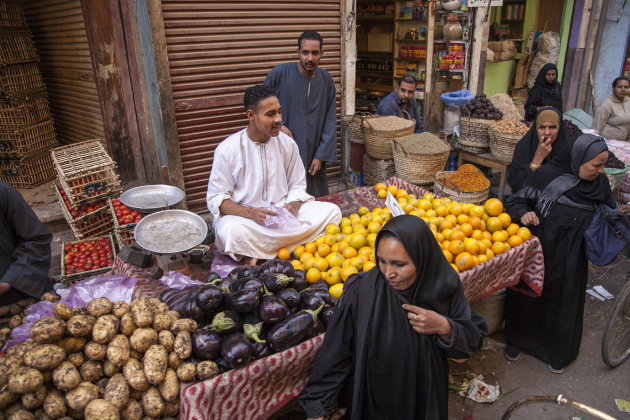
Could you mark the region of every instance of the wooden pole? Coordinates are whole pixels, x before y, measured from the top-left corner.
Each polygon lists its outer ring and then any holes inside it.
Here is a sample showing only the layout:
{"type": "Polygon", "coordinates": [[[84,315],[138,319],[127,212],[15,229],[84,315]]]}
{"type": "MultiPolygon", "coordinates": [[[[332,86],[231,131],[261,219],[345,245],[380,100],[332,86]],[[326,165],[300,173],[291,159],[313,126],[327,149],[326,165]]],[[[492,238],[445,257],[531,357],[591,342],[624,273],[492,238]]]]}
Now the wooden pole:
{"type": "MultiPolygon", "coordinates": [[[[341,109],[342,117],[346,115],[353,115],[355,111],[356,63],[357,59],[356,46],[356,7],[355,0],[344,0],[342,3],[341,19],[342,41],[342,55],[344,58],[342,65],[341,79],[342,91],[341,100],[342,98],[341,109]]],[[[347,186],[347,176],[350,159],[350,148],[349,139],[345,130],[342,127],[342,156],[341,161],[342,179],[347,186]]]]}
{"type": "Polygon", "coordinates": [[[472,42],[472,50],[470,67],[469,90],[477,96],[479,88],[479,79],[480,73],[485,74],[485,54],[484,43],[487,47],[487,35],[489,31],[489,18],[484,22],[484,18],[487,12],[488,7],[479,7],[475,9],[474,22],[474,28],[472,42]],[[483,65],[483,72],[481,72],[481,68],[483,65]]]}

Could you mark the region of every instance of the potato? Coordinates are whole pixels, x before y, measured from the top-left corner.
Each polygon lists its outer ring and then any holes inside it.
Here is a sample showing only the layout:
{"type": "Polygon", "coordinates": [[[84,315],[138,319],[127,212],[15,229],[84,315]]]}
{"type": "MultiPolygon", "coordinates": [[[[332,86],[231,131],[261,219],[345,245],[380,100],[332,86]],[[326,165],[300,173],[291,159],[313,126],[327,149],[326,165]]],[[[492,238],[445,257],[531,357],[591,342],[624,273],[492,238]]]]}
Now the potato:
{"type": "Polygon", "coordinates": [[[118,330],[119,326],[119,319],[115,315],[109,314],[97,318],[92,330],[92,336],[94,341],[101,344],[105,344],[109,342],[116,334],[118,330]]]}
{"type": "Polygon", "coordinates": [[[48,291],[50,292],[46,292],[41,295],[40,300],[45,300],[53,303],[59,301],[61,297],[53,291],[48,291]]]}
{"type": "Polygon", "coordinates": [[[43,405],[44,410],[47,415],[54,419],[60,418],[66,414],[66,405],[62,393],[56,389],[52,389],[46,396],[43,405]]]}
{"type": "Polygon", "coordinates": [[[107,377],[111,377],[118,373],[122,372],[122,366],[118,366],[113,364],[108,360],[103,361],[103,374],[107,377]]]}
{"type": "Polygon", "coordinates": [[[12,329],[17,327],[21,325],[24,321],[23,317],[19,315],[13,315],[9,321],[9,327],[12,329]]]}
{"type": "Polygon", "coordinates": [[[129,340],[126,336],[122,334],[118,334],[110,341],[107,347],[106,351],[109,362],[116,366],[123,366],[129,358],[130,346],[129,340]]]}
{"type": "Polygon", "coordinates": [[[123,408],[127,403],[129,399],[129,386],[123,374],[118,373],[111,377],[108,382],[105,388],[104,395],[104,399],[109,402],[113,405],[119,410],[123,408]]]}
{"type": "Polygon", "coordinates": [[[4,357],[0,357],[0,386],[6,385],[8,382],[10,376],[20,368],[23,364],[23,357],[16,355],[5,355],[4,357]]]}
{"type": "Polygon", "coordinates": [[[130,308],[134,323],[139,327],[143,328],[152,325],[154,318],[154,313],[152,308],[148,302],[144,299],[140,299],[130,308]]]}
{"type": "Polygon", "coordinates": [[[121,316],[120,321],[119,332],[124,335],[131,336],[134,331],[137,327],[133,320],[133,317],[129,311],[121,316]]]}
{"type": "Polygon", "coordinates": [[[84,418],[84,417],[83,413],[73,409],[69,407],[67,407],[67,414],[65,417],[65,418],[74,419],[80,419],[84,418]]]}
{"type": "Polygon", "coordinates": [[[53,316],[43,318],[38,321],[30,328],[29,333],[32,338],[37,342],[41,344],[49,344],[55,342],[63,337],[65,328],[65,321],[53,316]]]}
{"type": "Polygon", "coordinates": [[[190,333],[187,331],[180,331],[177,335],[175,339],[174,346],[174,350],[180,359],[185,359],[189,357],[192,351],[192,342],[190,333]]]}
{"type": "Polygon", "coordinates": [[[141,362],[131,357],[123,367],[123,372],[128,384],[135,390],[144,391],[148,389],[150,385],[145,375],[141,362]]]}
{"type": "Polygon", "coordinates": [[[30,393],[23,394],[21,398],[22,404],[25,408],[29,410],[33,410],[38,407],[42,405],[47,394],[46,386],[44,385],[39,386],[34,392],[30,393]]]}
{"type": "Polygon", "coordinates": [[[85,345],[84,350],[85,355],[88,359],[93,360],[99,361],[104,359],[107,354],[107,347],[105,344],[101,344],[94,341],[90,341],[85,345]]]}
{"type": "Polygon", "coordinates": [[[43,384],[43,376],[39,371],[33,368],[22,366],[9,378],[8,385],[9,391],[21,394],[33,392],[43,384]]]}
{"type": "Polygon", "coordinates": [[[78,368],[85,362],[85,358],[83,354],[78,352],[77,353],[73,353],[68,356],[67,360],[71,363],[77,368],[78,368]]]}
{"type": "Polygon", "coordinates": [[[176,373],[173,369],[167,369],[164,380],[161,384],[158,385],[158,388],[162,397],[164,401],[175,401],[179,394],[179,380],[176,373]]]}
{"type": "Polygon", "coordinates": [[[83,381],[90,382],[94,382],[100,379],[103,375],[103,371],[102,362],[89,360],[82,365],[79,370],[83,381]]]}
{"type": "Polygon", "coordinates": [[[126,313],[130,312],[130,308],[129,306],[126,302],[122,301],[118,301],[113,303],[112,310],[111,312],[115,315],[120,318],[126,313]]]}
{"type": "Polygon", "coordinates": [[[163,418],[167,416],[177,418],[178,412],[179,414],[179,401],[180,400],[176,399],[173,401],[165,401],[164,404],[164,409],[162,414],[163,418]]]}
{"type": "Polygon", "coordinates": [[[92,332],[92,321],[89,315],[75,315],[69,319],[66,324],[66,330],[69,335],[76,337],[81,337],[86,336],[92,332]]]}
{"type": "Polygon", "coordinates": [[[119,410],[109,402],[105,400],[101,399],[95,399],[90,401],[86,407],[84,413],[86,420],[116,420],[120,419],[119,410]]]}
{"type": "Polygon", "coordinates": [[[72,309],[73,315],[88,315],[87,309],[84,307],[76,307],[72,309]]]}
{"type": "Polygon", "coordinates": [[[218,365],[214,362],[210,360],[206,360],[197,364],[196,369],[196,375],[198,380],[203,381],[212,378],[217,375],[220,371],[218,365]]]}
{"type": "Polygon", "coordinates": [[[181,363],[182,365],[183,360],[179,358],[175,352],[174,351],[168,354],[168,367],[173,369],[177,369],[178,368],[181,363]]]}
{"type": "Polygon", "coordinates": [[[53,309],[53,313],[56,317],[61,319],[65,321],[69,320],[73,315],[72,309],[70,308],[66,305],[62,303],[56,303],[53,309]]]}
{"type": "Polygon", "coordinates": [[[110,378],[106,377],[103,377],[94,383],[99,387],[99,395],[103,395],[106,386],[109,381],[110,378]]]}
{"type": "Polygon", "coordinates": [[[99,396],[99,390],[97,386],[89,382],[82,382],[75,388],[67,393],[66,394],[65,399],[67,407],[79,413],[83,413],[87,405],[93,400],[97,399],[99,396]]]}
{"type": "Polygon", "coordinates": [[[9,406],[19,399],[20,395],[16,393],[9,391],[8,385],[4,384],[6,385],[0,386],[0,408],[5,408],[9,406]]]}
{"type": "Polygon", "coordinates": [[[175,336],[174,335],[171,331],[167,330],[163,330],[159,332],[158,337],[158,344],[160,344],[164,346],[169,353],[173,351],[174,349],[175,336]]]}
{"type": "Polygon", "coordinates": [[[154,344],[145,353],[143,361],[144,363],[144,371],[147,379],[151,384],[156,385],[161,384],[164,380],[168,364],[168,353],[164,347],[158,344],[154,344]]]}
{"type": "Polygon", "coordinates": [[[65,337],[55,343],[58,346],[64,349],[66,356],[77,352],[81,352],[85,346],[88,340],[84,337],[65,337]]]}
{"type": "Polygon", "coordinates": [[[181,318],[181,316],[179,312],[172,310],[170,310],[165,313],[171,318],[171,319],[173,322],[181,318]]]}
{"type": "Polygon", "coordinates": [[[194,364],[190,362],[184,362],[177,368],[176,372],[179,379],[183,382],[189,382],[195,379],[196,372],[196,368],[194,364]]]}
{"type": "Polygon", "coordinates": [[[147,351],[150,346],[157,344],[158,335],[156,331],[150,328],[139,328],[134,331],[129,340],[131,349],[143,353],[147,351]]]}
{"type": "Polygon", "coordinates": [[[157,313],[154,318],[153,325],[152,324],[153,329],[159,332],[163,330],[169,330],[171,325],[172,321],[170,317],[164,313],[157,313]]]}
{"type": "Polygon", "coordinates": [[[158,390],[154,385],[145,392],[143,396],[141,401],[144,413],[148,416],[153,417],[158,417],[161,415],[164,408],[164,402],[158,390]]]}
{"type": "Polygon", "coordinates": [[[141,353],[135,350],[131,349],[130,350],[129,357],[132,358],[134,358],[138,360],[142,360],[143,356],[143,353],[141,353]]]}
{"type": "Polygon", "coordinates": [[[130,387],[130,400],[132,399],[137,400],[139,401],[144,393],[144,391],[136,390],[130,387]]]}
{"type": "Polygon", "coordinates": [[[171,326],[171,330],[174,334],[178,334],[181,331],[187,331],[191,333],[195,332],[197,328],[197,322],[189,318],[183,318],[174,321],[171,326]]]}
{"type": "Polygon", "coordinates": [[[67,361],[64,362],[53,371],[52,379],[54,384],[56,388],[62,391],[68,391],[73,389],[78,386],[81,381],[81,377],[78,370],[73,363],[67,361]]]}
{"type": "Polygon", "coordinates": [[[121,409],[120,415],[122,420],[141,420],[143,417],[143,412],[142,405],[138,401],[134,399],[130,399],[122,410],[121,409]]]}
{"type": "Polygon", "coordinates": [[[21,409],[17,410],[7,417],[8,420],[35,420],[35,419],[34,415],[25,409],[21,409]]]}
{"type": "Polygon", "coordinates": [[[50,370],[56,368],[65,358],[65,351],[60,347],[53,344],[44,344],[36,347],[24,355],[24,363],[28,366],[40,370],[50,370]]]}
{"type": "Polygon", "coordinates": [[[88,314],[98,317],[108,314],[112,311],[113,305],[111,301],[105,297],[102,297],[91,300],[86,307],[88,314]]]}
{"type": "Polygon", "coordinates": [[[52,420],[52,418],[46,414],[42,407],[36,409],[34,413],[33,413],[35,420],[52,420]]]}

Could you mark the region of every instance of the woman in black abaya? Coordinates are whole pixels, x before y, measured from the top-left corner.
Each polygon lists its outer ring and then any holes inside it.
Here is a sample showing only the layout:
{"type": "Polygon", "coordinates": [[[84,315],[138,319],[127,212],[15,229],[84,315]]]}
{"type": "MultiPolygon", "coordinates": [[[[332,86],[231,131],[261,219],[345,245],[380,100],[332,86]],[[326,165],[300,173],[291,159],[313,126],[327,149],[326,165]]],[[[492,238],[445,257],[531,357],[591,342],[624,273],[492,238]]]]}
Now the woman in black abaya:
{"type": "Polygon", "coordinates": [[[447,261],[427,225],[416,216],[404,215],[391,219],[379,233],[376,240],[377,267],[346,282],[341,299],[328,326],[326,335],[305,390],[299,401],[309,418],[325,418],[335,408],[337,397],[341,406],[347,407],[350,419],[447,419],[448,403],[447,356],[468,357],[481,347],[483,337],[487,332],[486,320],[471,312],[459,277],[447,261]]]}
{"type": "Polygon", "coordinates": [[[539,108],[546,106],[550,106],[555,108],[562,112],[563,105],[562,100],[561,87],[557,79],[558,75],[557,66],[552,63],[547,63],[541,69],[536,77],[534,85],[529,92],[527,100],[524,106],[525,112],[525,120],[533,122],[538,112],[539,108]]]}
{"type": "Polygon", "coordinates": [[[585,293],[588,274],[587,258],[584,251],[583,236],[594,214],[596,204],[604,203],[613,208],[617,207],[603,169],[608,154],[606,144],[602,137],[584,134],[576,139],[574,144],[566,146],[557,158],[533,173],[521,190],[507,201],[508,211],[512,218],[530,227],[542,243],[545,265],[545,278],[542,295],[534,298],[513,290],[508,290],[505,303],[505,333],[507,344],[505,355],[510,360],[517,360],[521,349],[546,362],[551,372],[560,374],[566,366],[577,358],[581,341],[585,293]]]}

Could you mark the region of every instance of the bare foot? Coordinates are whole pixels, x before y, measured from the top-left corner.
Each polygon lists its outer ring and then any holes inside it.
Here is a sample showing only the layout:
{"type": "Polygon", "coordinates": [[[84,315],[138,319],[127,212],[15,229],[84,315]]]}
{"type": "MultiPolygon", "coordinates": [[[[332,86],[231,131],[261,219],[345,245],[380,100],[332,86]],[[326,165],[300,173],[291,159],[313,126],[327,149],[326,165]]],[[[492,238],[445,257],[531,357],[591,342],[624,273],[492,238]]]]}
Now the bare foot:
{"type": "Polygon", "coordinates": [[[257,258],[253,257],[245,257],[243,260],[243,265],[250,266],[255,266],[258,260],[257,258]]]}

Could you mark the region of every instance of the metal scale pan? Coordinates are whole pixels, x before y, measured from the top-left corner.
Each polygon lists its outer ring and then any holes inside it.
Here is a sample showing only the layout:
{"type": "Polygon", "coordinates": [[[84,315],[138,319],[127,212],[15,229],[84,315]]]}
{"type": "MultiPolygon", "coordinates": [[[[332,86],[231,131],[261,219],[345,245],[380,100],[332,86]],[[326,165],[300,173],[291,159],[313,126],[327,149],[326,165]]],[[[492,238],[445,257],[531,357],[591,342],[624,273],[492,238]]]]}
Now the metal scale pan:
{"type": "Polygon", "coordinates": [[[121,202],[131,209],[143,213],[150,213],[161,210],[167,209],[178,204],[184,199],[185,195],[183,190],[175,186],[159,184],[136,187],[123,192],[120,197],[121,202]]]}
{"type": "Polygon", "coordinates": [[[208,230],[206,222],[198,215],[189,211],[183,210],[164,210],[146,216],[139,221],[134,230],[135,241],[143,248],[156,254],[177,254],[185,252],[201,244],[207,236],[208,230]]]}

